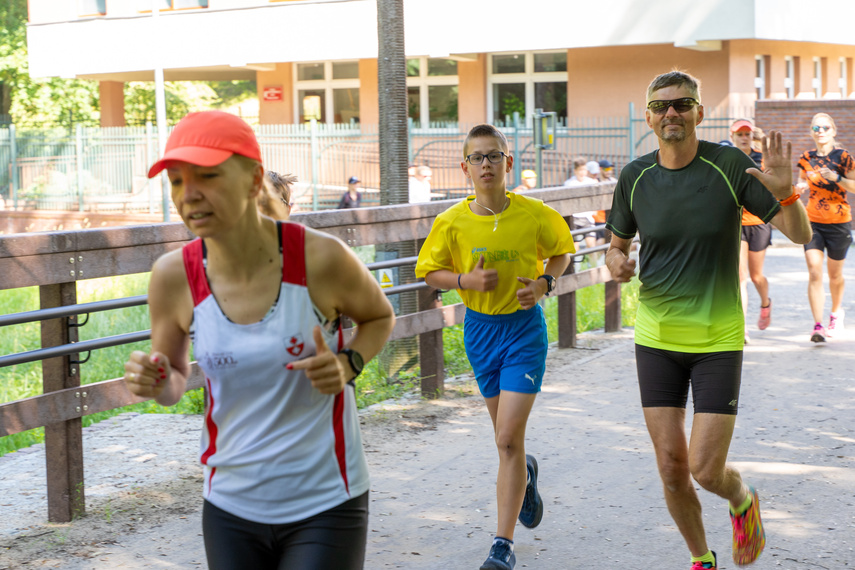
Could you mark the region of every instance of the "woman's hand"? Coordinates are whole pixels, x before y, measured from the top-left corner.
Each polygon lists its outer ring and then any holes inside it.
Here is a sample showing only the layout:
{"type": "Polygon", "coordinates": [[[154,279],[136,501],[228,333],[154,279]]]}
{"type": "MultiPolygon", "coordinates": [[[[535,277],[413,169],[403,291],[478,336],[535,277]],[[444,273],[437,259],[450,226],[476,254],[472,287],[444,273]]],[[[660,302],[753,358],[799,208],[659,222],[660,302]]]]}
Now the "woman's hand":
{"type": "Polygon", "coordinates": [[[288,370],[304,370],[313,387],[323,394],[334,395],[342,391],[347,382],[344,367],[337,354],[333,353],[325,342],[320,326],[316,325],[313,330],[313,336],[316,347],[316,355],[292,362],[287,365],[288,370]]]}
{"type": "Polygon", "coordinates": [[[171,374],[171,369],[169,358],[162,354],[156,352],[149,354],[142,351],[134,351],[125,365],[124,381],[129,390],[135,395],[147,398],[157,398],[163,391],[171,374]]]}

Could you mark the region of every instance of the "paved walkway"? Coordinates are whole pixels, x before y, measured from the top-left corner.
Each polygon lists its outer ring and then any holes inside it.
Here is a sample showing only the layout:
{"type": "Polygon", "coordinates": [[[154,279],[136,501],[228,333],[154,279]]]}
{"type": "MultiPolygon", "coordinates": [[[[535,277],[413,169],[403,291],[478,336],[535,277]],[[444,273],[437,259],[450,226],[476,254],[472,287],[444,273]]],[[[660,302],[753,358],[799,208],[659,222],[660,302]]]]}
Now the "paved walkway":
{"type": "MultiPolygon", "coordinates": [[[[751,343],[746,350],[740,413],[729,458],[759,491],[767,530],[767,549],[752,569],[833,569],[855,567],[855,333],[848,333],[821,346],[809,342],[810,317],[806,296],[806,272],[801,247],[771,247],[766,264],[774,306],[771,328],[761,332],[751,326],[751,343]]],[[[537,401],[528,428],[528,451],[538,456],[546,515],[537,530],[517,526],[517,568],[568,570],[614,568],[688,569],[688,553],[664,506],[654,459],[638,401],[631,331],[614,334],[593,333],[580,336],[580,348],[550,351],[545,388],[537,401]]],[[[198,469],[195,465],[195,419],[137,416],[87,434],[87,494],[91,500],[90,515],[63,529],[66,539],[60,544],[55,527],[44,525],[43,470],[39,473],[39,451],[0,461],[0,570],[12,554],[25,552],[38,533],[52,533],[53,541],[31,557],[64,568],[204,568],[198,517],[198,469]],[[87,546],[73,525],[97,525],[102,541],[87,546]],[[122,491],[121,508],[105,521],[112,486],[122,491]],[[134,512],[126,495],[131,492],[147,501],[134,512]],[[29,496],[23,506],[11,498],[24,487],[29,496]],[[125,441],[117,443],[108,437],[122,429],[125,441]],[[177,495],[190,489],[191,499],[181,504],[177,495]],[[110,460],[101,465],[93,460],[100,453],[110,460]],[[171,447],[169,437],[180,437],[182,444],[171,447]]],[[[468,383],[451,385],[449,398],[435,402],[403,401],[365,415],[364,433],[372,477],[371,516],[366,569],[475,569],[485,558],[495,526],[494,480],[497,462],[488,414],[468,383]]],[[[735,569],[730,557],[730,526],[725,502],[701,490],[709,544],[720,553],[720,569],[735,569]]],[[[855,260],[847,266],[850,300],[855,282],[855,260]]],[[[756,321],[757,297],[752,288],[750,313],[756,321]]],[[[855,320],[855,302],[843,304],[855,320]]]]}

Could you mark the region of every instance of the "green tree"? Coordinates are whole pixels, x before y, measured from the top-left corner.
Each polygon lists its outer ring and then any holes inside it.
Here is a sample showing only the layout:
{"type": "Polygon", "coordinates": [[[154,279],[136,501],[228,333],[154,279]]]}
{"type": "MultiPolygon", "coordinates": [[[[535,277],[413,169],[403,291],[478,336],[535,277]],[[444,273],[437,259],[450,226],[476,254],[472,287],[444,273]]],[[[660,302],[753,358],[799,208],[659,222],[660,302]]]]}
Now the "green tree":
{"type": "Polygon", "coordinates": [[[18,80],[19,71],[26,62],[26,38],[27,0],[8,0],[0,4],[0,114],[9,115],[11,104],[11,93],[18,80]]]}
{"type": "Polygon", "coordinates": [[[33,79],[29,75],[26,39],[27,0],[7,0],[0,4],[0,87],[0,113],[10,115],[13,122],[24,125],[53,126],[69,127],[74,123],[97,125],[99,119],[98,96],[98,86],[96,82],[55,78],[33,79]]]}

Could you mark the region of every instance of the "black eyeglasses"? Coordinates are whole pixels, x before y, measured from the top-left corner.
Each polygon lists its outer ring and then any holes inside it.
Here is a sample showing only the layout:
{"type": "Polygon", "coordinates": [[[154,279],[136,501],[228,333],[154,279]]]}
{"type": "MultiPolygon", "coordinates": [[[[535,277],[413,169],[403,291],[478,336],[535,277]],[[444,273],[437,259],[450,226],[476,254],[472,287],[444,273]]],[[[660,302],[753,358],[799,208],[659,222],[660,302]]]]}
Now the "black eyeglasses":
{"type": "Polygon", "coordinates": [[[830,125],[814,125],[811,130],[815,133],[819,133],[820,131],[827,132],[832,128],[830,125]]]}
{"type": "Polygon", "coordinates": [[[689,111],[694,107],[700,104],[696,99],[689,97],[685,97],[683,98],[668,100],[654,100],[649,102],[647,106],[648,110],[657,115],[662,115],[666,113],[671,106],[678,113],[684,113],[689,111]]]}
{"type": "Polygon", "coordinates": [[[481,165],[485,157],[486,157],[489,162],[495,164],[501,162],[502,158],[507,156],[504,152],[498,151],[494,151],[496,152],[491,152],[485,155],[484,154],[474,153],[467,156],[465,160],[472,165],[481,165]]]}

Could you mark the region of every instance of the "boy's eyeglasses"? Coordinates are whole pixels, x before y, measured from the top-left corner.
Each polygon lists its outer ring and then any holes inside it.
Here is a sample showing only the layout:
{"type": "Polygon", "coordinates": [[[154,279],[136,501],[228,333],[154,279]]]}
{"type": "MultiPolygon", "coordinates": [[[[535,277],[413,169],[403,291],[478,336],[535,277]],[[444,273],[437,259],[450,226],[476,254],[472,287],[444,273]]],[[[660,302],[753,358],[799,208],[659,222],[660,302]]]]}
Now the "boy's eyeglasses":
{"type": "Polygon", "coordinates": [[[486,157],[489,162],[495,164],[501,162],[503,158],[507,156],[504,152],[497,151],[495,152],[491,152],[485,155],[481,154],[474,153],[467,156],[465,160],[472,165],[481,165],[485,157],[486,157]]]}
{"type": "Polygon", "coordinates": [[[830,130],[832,126],[828,125],[816,125],[812,126],[812,128],[813,133],[818,133],[821,131],[826,132],[830,130]]]}
{"type": "Polygon", "coordinates": [[[654,100],[649,102],[647,106],[648,110],[657,115],[662,115],[666,113],[671,106],[678,113],[684,113],[689,111],[695,106],[699,105],[699,103],[696,99],[689,97],[685,97],[683,98],[668,100],[654,100]]]}

